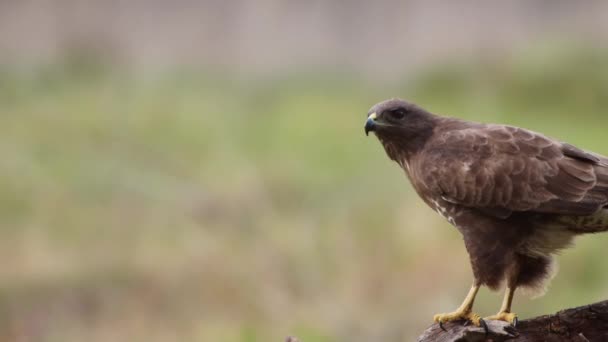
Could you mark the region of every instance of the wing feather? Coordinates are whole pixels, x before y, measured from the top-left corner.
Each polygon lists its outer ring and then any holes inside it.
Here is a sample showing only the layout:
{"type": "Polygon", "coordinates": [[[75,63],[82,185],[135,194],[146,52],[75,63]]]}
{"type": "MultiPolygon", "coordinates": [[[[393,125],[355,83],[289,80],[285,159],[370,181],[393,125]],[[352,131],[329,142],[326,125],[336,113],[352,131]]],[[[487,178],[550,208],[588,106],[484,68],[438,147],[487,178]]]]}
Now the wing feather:
{"type": "Polygon", "coordinates": [[[423,182],[428,189],[439,194],[447,201],[476,209],[498,217],[507,217],[514,212],[529,211],[543,213],[586,215],[593,213],[608,204],[608,158],[584,151],[572,145],[550,139],[541,134],[515,127],[495,125],[477,125],[438,133],[438,137],[429,143],[421,160],[420,167],[423,182]]]}

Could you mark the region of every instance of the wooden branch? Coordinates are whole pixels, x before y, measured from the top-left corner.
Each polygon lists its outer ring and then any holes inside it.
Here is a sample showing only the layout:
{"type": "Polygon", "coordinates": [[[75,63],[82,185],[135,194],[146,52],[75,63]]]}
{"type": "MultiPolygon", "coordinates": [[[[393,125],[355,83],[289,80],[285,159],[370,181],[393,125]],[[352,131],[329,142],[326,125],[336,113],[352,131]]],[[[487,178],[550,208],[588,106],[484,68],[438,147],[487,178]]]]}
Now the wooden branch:
{"type": "Polygon", "coordinates": [[[552,315],[542,316],[520,321],[516,329],[505,322],[495,321],[487,322],[489,332],[487,336],[482,328],[471,326],[466,326],[459,322],[444,324],[447,332],[440,329],[439,325],[435,324],[429,328],[418,338],[418,342],[478,342],[489,341],[494,342],[511,341],[515,342],[548,341],[552,342],[565,341],[578,341],[583,342],[608,341],[608,301],[601,302],[581,307],[564,310],[552,315]]]}
{"type": "MultiPolygon", "coordinates": [[[[418,338],[417,342],[501,342],[505,341],[522,342],[544,341],[553,342],[585,342],[608,341],[608,300],[590,305],[564,310],[552,315],[541,316],[518,322],[517,329],[505,322],[495,321],[487,322],[489,332],[486,336],[484,329],[470,325],[465,326],[462,322],[445,323],[444,326],[447,332],[440,329],[439,325],[435,324],[430,327],[418,338]]],[[[285,342],[300,342],[294,337],[288,337],[285,342]]]]}

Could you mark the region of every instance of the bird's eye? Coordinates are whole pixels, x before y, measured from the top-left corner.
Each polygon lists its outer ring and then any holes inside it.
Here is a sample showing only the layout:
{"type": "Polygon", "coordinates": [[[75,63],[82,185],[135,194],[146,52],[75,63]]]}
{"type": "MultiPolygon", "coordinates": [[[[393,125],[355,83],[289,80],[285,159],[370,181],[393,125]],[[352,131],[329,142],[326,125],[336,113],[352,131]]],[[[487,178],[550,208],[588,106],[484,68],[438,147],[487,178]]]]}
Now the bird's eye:
{"type": "Polygon", "coordinates": [[[392,119],[396,120],[400,120],[404,118],[405,116],[405,112],[402,110],[395,110],[389,112],[389,117],[392,119]]]}

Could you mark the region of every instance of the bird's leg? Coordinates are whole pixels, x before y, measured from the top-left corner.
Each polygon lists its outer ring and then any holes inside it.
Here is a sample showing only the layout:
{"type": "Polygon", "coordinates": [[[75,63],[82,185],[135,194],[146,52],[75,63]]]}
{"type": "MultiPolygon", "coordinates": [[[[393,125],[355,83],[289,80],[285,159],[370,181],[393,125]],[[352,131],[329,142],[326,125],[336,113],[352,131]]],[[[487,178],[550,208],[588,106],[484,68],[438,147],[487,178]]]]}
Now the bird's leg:
{"type": "Polygon", "coordinates": [[[477,326],[482,326],[487,329],[485,323],[480,316],[472,312],[472,308],[474,303],[475,298],[480,287],[478,284],[474,284],[471,288],[467,296],[462,304],[455,312],[449,313],[438,314],[434,316],[434,321],[440,324],[443,329],[443,323],[454,321],[463,320],[469,321],[477,326]]]}
{"type": "Polygon", "coordinates": [[[517,325],[518,321],[517,315],[511,312],[511,306],[515,291],[515,286],[508,286],[505,292],[505,295],[499,312],[495,315],[485,318],[485,320],[498,320],[505,321],[515,326],[517,325]]]}

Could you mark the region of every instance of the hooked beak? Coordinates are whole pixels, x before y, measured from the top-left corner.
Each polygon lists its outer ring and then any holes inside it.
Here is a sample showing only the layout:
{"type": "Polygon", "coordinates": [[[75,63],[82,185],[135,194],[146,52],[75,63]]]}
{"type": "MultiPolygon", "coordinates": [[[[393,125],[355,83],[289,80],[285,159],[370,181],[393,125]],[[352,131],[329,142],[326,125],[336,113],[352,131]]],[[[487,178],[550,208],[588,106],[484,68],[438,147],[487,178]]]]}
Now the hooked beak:
{"type": "Polygon", "coordinates": [[[374,111],[367,119],[364,128],[366,136],[368,135],[370,131],[374,131],[375,129],[376,123],[375,121],[377,117],[377,115],[374,111]]]}

